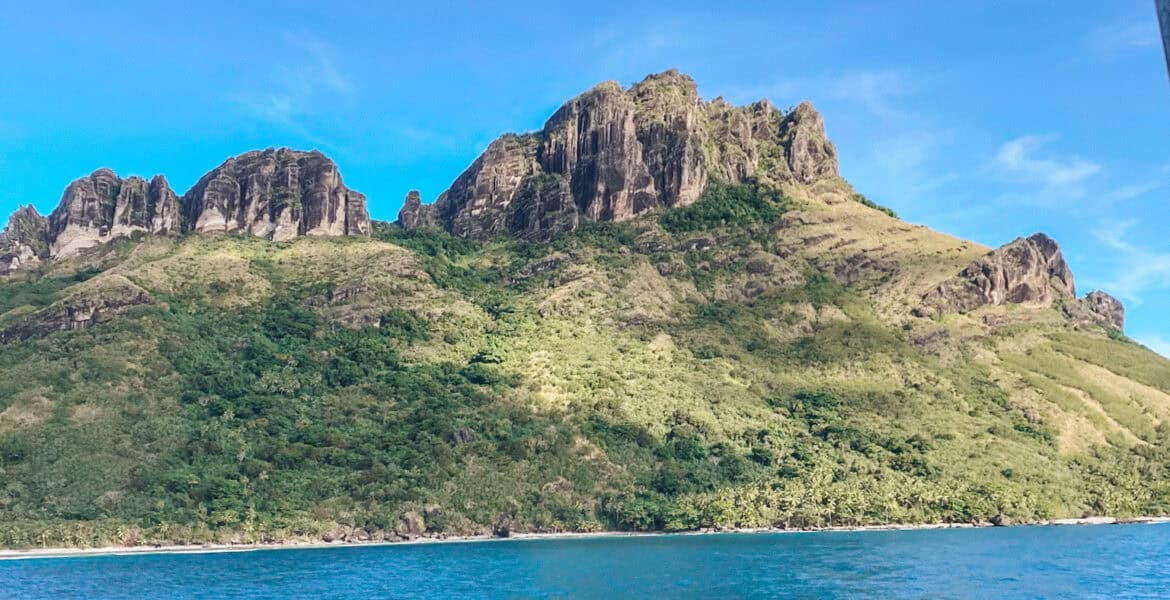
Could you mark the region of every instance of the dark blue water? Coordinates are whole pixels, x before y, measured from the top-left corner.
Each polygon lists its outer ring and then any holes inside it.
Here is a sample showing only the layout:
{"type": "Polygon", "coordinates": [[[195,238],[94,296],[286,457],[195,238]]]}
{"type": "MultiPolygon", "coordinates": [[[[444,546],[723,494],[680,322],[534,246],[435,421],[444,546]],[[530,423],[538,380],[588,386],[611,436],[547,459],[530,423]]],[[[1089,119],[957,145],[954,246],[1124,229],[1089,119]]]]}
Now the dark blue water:
{"type": "Polygon", "coordinates": [[[16,598],[406,598],[627,597],[1008,598],[1170,598],[1170,525],[1133,525],[1129,526],[1049,527],[915,531],[758,534],[510,541],[481,543],[258,551],[216,554],[123,556],[0,561],[0,596],[16,598]]]}

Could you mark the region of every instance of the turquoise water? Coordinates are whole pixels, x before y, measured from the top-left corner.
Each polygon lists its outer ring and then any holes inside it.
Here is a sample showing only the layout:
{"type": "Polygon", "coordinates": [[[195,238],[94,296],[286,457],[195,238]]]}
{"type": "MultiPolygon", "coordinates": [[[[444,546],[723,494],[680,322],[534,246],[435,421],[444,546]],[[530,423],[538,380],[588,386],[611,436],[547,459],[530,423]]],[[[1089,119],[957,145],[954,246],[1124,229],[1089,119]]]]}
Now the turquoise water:
{"type": "Polygon", "coordinates": [[[431,598],[602,597],[1033,598],[1170,598],[1170,525],[1133,525],[1129,526],[1041,527],[916,531],[753,534],[508,541],[481,543],[337,548],[184,555],[146,555],[0,561],[0,598],[431,598]]]}

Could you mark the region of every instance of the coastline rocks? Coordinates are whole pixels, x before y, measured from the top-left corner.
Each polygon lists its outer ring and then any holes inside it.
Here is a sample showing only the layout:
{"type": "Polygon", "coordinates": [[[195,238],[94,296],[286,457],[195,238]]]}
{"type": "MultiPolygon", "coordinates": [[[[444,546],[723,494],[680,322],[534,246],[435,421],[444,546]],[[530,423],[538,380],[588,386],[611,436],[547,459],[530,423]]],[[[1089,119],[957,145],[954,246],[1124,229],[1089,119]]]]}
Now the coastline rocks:
{"type": "Polygon", "coordinates": [[[499,538],[507,538],[511,536],[516,524],[515,519],[511,514],[502,514],[497,517],[492,526],[492,535],[499,538]]]}
{"type": "Polygon", "coordinates": [[[412,511],[403,513],[400,517],[399,521],[395,528],[395,532],[400,538],[409,539],[415,539],[423,535],[426,531],[426,526],[423,517],[417,513],[412,511]]]}

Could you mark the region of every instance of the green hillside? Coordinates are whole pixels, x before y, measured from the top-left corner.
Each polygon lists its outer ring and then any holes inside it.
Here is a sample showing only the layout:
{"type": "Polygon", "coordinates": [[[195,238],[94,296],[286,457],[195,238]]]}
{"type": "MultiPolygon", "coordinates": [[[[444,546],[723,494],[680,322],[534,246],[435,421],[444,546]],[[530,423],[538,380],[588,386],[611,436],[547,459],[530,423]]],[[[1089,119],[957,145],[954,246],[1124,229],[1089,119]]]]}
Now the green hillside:
{"type": "Polygon", "coordinates": [[[986,306],[967,313],[921,318],[911,315],[923,295],[989,249],[903,223],[835,179],[812,186],[711,185],[697,204],[614,224],[591,223],[545,242],[458,239],[434,227],[409,231],[375,222],[372,236],[267,241],[247,235],[137,236],[0,279],[0,515],[0,547],[387,538],[423,535],[985,521],[999,514],[1016,521],[1097,515],[1125,516],[1170,513],[1170,363],[1108,328],[1072,322],[1057,304],[986,306]],[[79,307],[117,306],[78,320],[79,307]]]}

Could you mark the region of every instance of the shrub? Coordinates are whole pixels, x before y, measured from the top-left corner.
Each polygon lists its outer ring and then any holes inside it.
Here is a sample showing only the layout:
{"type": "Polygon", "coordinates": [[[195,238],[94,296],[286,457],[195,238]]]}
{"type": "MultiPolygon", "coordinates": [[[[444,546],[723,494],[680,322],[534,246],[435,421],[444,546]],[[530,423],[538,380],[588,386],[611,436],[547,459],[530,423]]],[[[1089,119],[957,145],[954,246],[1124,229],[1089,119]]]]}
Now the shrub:
{"type": "Polygon", "coordinates": [[[663,215],[659,221],[663,228],[671,233],[679,234],[726,226],[742,226],[774,223],[785,211],[787,202],[779,192],[754,180],[734,185],[712,182],[696,203],[687,207],[673,209],[663,215]]]}
{"type": "Polygon", "coordinates": [[[854,201],[868,207],[882,212],[894,218],[898,218],[896,212],[889,208],[878,204],[869,199],[861,193],[854,193],[852,197],[854,201]]]}

